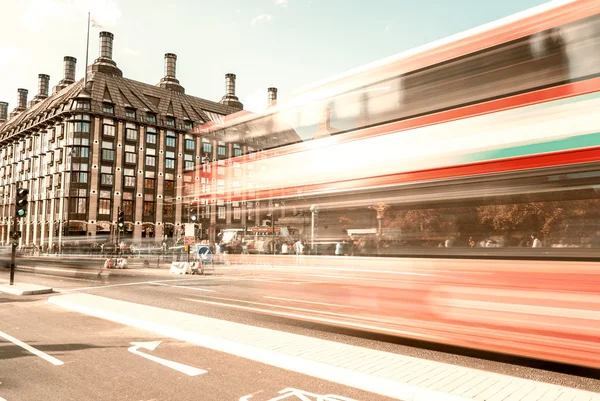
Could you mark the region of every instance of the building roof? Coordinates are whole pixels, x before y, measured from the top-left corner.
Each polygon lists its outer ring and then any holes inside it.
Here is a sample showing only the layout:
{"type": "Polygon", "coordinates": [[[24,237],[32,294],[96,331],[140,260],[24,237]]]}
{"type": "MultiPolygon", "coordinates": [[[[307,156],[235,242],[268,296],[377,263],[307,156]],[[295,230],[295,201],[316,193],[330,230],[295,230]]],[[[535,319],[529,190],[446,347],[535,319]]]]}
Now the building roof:
{"type": "MultiPolygon", "coordinates": [[[[187,120],[199,124],[220,119],[224,115],[234,113],[240,109],[179,92],[140,82],[102,71],[88,71],[87,92],[91,94],[91,112],[95,114],[103,114],[103,106],[106,102],[114,104],[114,117],[125,119],[125,108],[132,108],[137,110],[136,121],[148,123],[145,119],[146,112],[156,113],[156,122],[151,125],[166,125],[166,117],[173,117],[177,120],[174,128],[183,129],[183,122],[187,120]]],[[[73,111],[75,106],[73,100],[79,96],[83,88],[83,78],[0,124],[0,142],[5,141],[12,137],[60,114],[73,111]]]]}

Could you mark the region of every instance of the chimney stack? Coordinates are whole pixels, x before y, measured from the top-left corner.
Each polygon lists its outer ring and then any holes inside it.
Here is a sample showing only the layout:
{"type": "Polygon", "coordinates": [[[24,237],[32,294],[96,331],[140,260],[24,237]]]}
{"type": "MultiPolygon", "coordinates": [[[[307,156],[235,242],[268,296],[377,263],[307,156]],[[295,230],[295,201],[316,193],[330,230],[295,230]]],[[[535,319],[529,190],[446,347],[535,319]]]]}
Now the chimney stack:
{"type": "Polygon", "coordinates": [[[221,100],[220,103],[233,107],[240,109],[243,109],[243,104],[239,100],[239,99],[235,94],[235,85],[236,75],[232,73],[225,74],[226,82],[226,93],[221,100]]]}
{"type": "Polygon", "coordinates": [[[176,63],[177,57],[175,54],[171,53],[166,53],[164,57],[165,57],[165,77],[175,78],[176,76],[176,63]]]}
{"type": "Polygon", "coordinates": [[[1,123],[7,120],[8,114],[8,103],[6,102],[0,102],[0,123],[1,123]]]}
{"type": "Polygon", "coordinates": [[[229,73],[225,75],[226,83],[226,95],[236,96],[235,95],[235,87],[236,75],[232,73],[229,73]]]}
{"type": "Polygon", "coordinates": [[[77,58],[69,56],[65,56],[64,59],[64,76],[62,81],[60,82],[66,84],[70,84],[75,82],[75,75],[77,58]]]}
{"type": "Polygon", "coordinates": [[[101,59],[105,59],[112,60],[113,45],[114,35],[109,32],[103,31],[99,33],[100,40],[100,44],[99,53],[101,59]]]}
{"type": "Polygon", "coordinates": [[[27,99],[28,91],[27,89],[19,88],[18,91],[18,96],[17,107],[10,113],[9,118],[9,119],[14,117],[27,109],[27,99]]]}
{"type": "Polygon", "coordinates": [[[19,111],[25,110],[27,106],[27,101],[28,91],[27,89],[19,88],[18,91],[18,104],[16,110],[19,109],[19,111]]]}
{"type": "Polygon", "coordinates": [[[86,74],[93,72],[98,72],[116,75],[122,77],[123,75],[121,70],[117,66],[116,62],[112,59],[113,51],[113,45],[114,35],[109,32],[103,31],[99,33],[99,57],[92,65],[87,68],[86,74]]]}
{"type": "Polygon", "coordinates": [[[36,104],[40,102],[48,97],[49,87],[49,79],[50,79],[49,75],[43,74],[38,74],[38,93],[29,103],[29,108],[36,104]]]}
{"type": "Polygon", "coordinates": [[[69,56],[65,56],[63,60],[64,68],[63,66],[64,73],[63,78],[59,82],[53,89],[53,94],[58,92],[75,82],[75,78],[76,64],[77,58],[69,56]]]}
{"type": "Polygon", "coordinates": [[[271,88],[268,88],[268,107],[275,106],[277,102],[277,88],[273,87],[269,87],[271,88]]]}
{"type": "Polygon", "coordinates": [[[164,57],[165,66],[164,64],[165,76],[161,80],[157,86],[174,91],[182,93],[185,93],[185,89],[181,86],[179,82],[176,78],[176,64],[177,56],[172,53],[166,53],[164,57]]]}

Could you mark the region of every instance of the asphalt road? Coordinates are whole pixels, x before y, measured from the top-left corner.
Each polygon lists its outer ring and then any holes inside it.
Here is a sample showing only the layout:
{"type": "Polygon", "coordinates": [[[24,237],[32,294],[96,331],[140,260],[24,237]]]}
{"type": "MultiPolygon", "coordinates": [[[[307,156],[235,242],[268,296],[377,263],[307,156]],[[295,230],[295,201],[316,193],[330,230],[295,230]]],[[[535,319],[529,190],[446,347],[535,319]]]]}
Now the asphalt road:
{"type": "MultiPolygon", "coordinates": [[[[216,276],[173,276],[162,270],[114,271],[102,280],[70,279],[21,273],[17,279],[34,283],[49,285],[64,293],[81,292],[226,320],[319,338],[389,352],[442,362],[591,391],[600,391],[599,375],[597,371],[562,365],[549,364],[532,360],[452,348],[407,340],[401,338],[379,335],[357,330],[352,330],[300,320],[283,315],[274,315],[272,311],[285,312],[297,307],[272,298],[284,298],[286,289],[291,288],[297,293],[304,291],[310,298],[310,287],[320,283],[320,278],[307,276],[304,271],[292,272],[288,269],[282,270],[267,268],[260,270],[244,267],[218,267],[216,276]]],[[[315,316],[307,312],[301,311],[308,316],[315,316]]],[[[305,304],[302,309],[308,309],[305,304]]],[[[316,305],[317,310],[322,306],[316,305]]]]}
{"type": "Polygon", "coordinates": [[[202,400],[210,401],[233,400],[268,401],[293,389],[314,394],[333,394],[361,401],[369,400],[381,401],[387,398],[215,351],[166,338],[107,321],[68,311],[46,302],[47,296],[17,297],[0,294],[0,398],[7,401],[36,400],[202,400]],[[145,355],[185,365],[193,371],[186,373],[149,359],[145,355]],[[53,363],[8,340],[7,336],[20,341],[55,359],[53,363]],[[160,341],[155,349],[132,349],[137,341],[151,348],[160,341]]]}

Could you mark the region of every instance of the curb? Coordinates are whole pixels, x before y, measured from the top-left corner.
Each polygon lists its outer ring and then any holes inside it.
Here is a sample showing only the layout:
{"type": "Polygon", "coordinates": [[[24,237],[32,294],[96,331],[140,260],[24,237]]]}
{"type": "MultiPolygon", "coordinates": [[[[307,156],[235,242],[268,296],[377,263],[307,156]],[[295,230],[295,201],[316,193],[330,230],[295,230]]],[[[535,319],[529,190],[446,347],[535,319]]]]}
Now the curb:
{"type": "Polygon", "coordinates": [[[82,278],[98,278],[102,276],[106,276],[111,274],[109,272],[97,271],[87,271],[68,269],[51,268],[37,267],[21,266],[17,266],[14,270],[18,271],[39,274],[57,276],[65,277],[82,278]]]}

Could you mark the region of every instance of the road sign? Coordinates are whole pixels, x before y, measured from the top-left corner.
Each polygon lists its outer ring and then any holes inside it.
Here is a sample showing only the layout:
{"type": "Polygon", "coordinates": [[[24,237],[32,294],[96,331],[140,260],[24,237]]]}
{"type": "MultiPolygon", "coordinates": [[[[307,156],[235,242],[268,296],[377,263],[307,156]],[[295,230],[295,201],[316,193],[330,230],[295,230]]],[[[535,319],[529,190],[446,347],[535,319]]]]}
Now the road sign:
{"type": "Polygon", "coordinates": [[[186,237],[190,236],[194,237],[195,235],[195,225],[192,223],[185,223],[184,228],[185,226],[185,235],[186,237]]]}
{"type": "Polygon", "coordinates": [[[203,245],[199,247],[198,251],[198,255],[200,259],[203,263],[210,263],[212,260],[212,254],[208,245],[203,245]]]}
{"type": "Polygon", "coordinates": [[[184,245],[186,246],[190,246],[195,244],[195,237],[193,236],[188,236],[186,235],[184,239],[184,245]]]}

